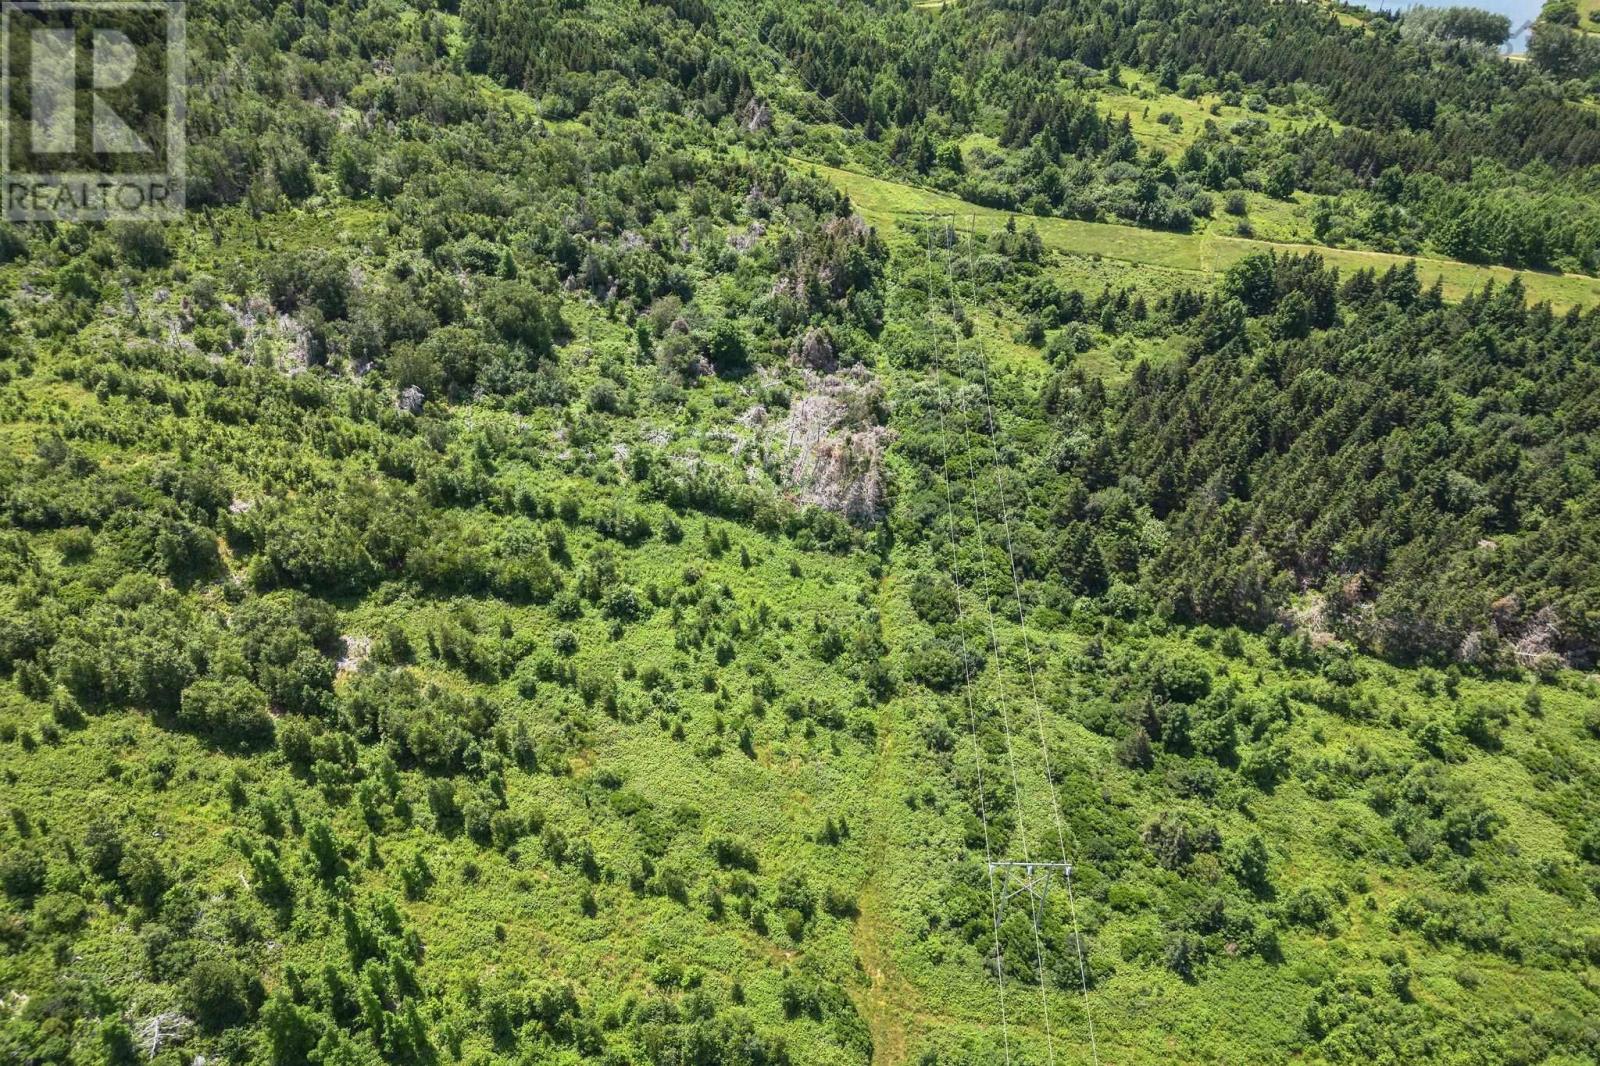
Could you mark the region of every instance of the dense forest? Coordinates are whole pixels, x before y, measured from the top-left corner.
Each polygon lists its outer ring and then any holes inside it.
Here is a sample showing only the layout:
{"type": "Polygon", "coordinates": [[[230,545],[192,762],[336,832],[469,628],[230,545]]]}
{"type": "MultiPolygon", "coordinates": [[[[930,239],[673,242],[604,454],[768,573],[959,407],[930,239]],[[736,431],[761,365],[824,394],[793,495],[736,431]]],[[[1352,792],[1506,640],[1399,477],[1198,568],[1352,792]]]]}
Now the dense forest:
{"type": "Polygon", "coordinates": [[[188,213],[178,222],[0,223],[0,1061],[23,1063],[579,1063],[738,1066],[1099,1062],[1600,1063],[1600,262],[1600,24],[1567,0],[1546,7],[1526,57],[1501,57],[1506,19],[1460,7],[1390,14],[1262,0],[963,0],[729,4],[723,0],[192,0],[187,6],[188,213]],[[1057,863],[1048,882],[994,863],[1057,863]]]}

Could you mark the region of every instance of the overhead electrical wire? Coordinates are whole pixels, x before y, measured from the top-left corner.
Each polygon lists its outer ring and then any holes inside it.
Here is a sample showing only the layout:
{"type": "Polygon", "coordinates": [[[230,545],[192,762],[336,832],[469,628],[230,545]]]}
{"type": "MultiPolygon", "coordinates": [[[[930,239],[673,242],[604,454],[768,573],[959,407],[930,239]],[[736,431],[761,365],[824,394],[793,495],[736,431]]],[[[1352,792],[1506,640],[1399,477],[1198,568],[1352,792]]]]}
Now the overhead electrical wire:
{"type": "MultiPolygon", "coordinates": [[[[964,624],[965,613],[961,598],[962,591],[952,489],[950,479],[950,442],[946,421],[946,406],[942,398],[937,403],[942,451],[941,474],[946,506],[946,527],[951,550],[950,569],[955,591],[957,632],[959,636],[963,680],[962,693],[969,726],[975,770],[976,800],[984,841],[985,869],[989,890],[996,959],[996,969],[1004,1058],[1008,1066],[1011,1061],[1008,1020],[1006,1011],[1004,961],[1001,944],[1000,904],[997,893],[983,773],[984,756],[978,728],[976,711],[973,704],[971,662],[964,624]]],[[[929,227],[924,316],[931,324],[933,291],[932,248],[933,230],[929,227]]]]}
{"type": "MultiPolygon", "coordinates": [[[[982,826],[994,929],[1003,1044],[1006,1063],[1010,1063],[1010,1046],[1004,994],[1004,968],[1000,934],[1000,904],[995,883],[992,847],[981,774],[983,756],[971,694],[971,665],[962,622],[961,591],[949,467],[950,451],[942,401],[939,416],[943,447],[942,478],[946,493],[947,527],[951,541],[951,575],[956,587],[958,629],[961,633],[963,688],[976,762],[979,813],[982,826]]],[[[996,427],[987,359],[982,354],[980,341],[977,361],[982,371],[982,392],[996,488],[999,494],[1006,547],[1048,792],[1062,865],[1068,864],[1063,817],[1053,774],[1025,608],[995,435],[996,427]]],[[[1098,1046],[1088,992],[1087,971],[1070,872],[1064,877],[1092,1060],[1098,1066],[1098,1046]]],[[[1030,859],[1020,778],[1017,773],[1007,704],[1003,692],[999,701],[1008,765],[1016,798],[1018,835],[1025,862],[1030,859]]],[[[1054,1042],[1050,1022],[1046,976],[1037,913],[1033,923],[1047,1053],[1054,1063],[1054,1042]]],[[[864,137],[864,132],[796,68],[794,74],[818,100],[827,106],[845,127],[864,137]]],[[[971,218],[968,240],[969,266],[974,298],[978,295],[976,264],[976,217],[971,218]]],[[[991,600],[986,590],[982,594],[991,649],[997,655],[1000,648],[991,600]]],[[[778,55],[780,71],[784,58],[734,5],[735,19],[765,48],[778,55]]],[[[946,248],[945,275],[953,316],[957,289],[951,264],[954,243],[946,248]]],[[[976,491],[972,492],[974,519],[982,556],[986,542],[976,491]]],[[[956,380],[962,382],[960,332],[952,333],[952,349],[957,363],[956,380]]],[[[968,462],[968,483],[975,491],[976,481],[968,462]]],[[[931,276],[925,314],[932,301],[931,276]]],[[[955,218],[952,214],[948,232],[955,234],[955,218]]],[[[1034,907],[1042,907],[1043,900],[1034,899],[1034,907]]],[[[928,262],[931,271],[931,229],[928,262]]],[[[962,398],[962,419],[968,415],[962,398]]]]}
{"type": "MultiPolygon", "coordinates": [[[[1016,765],[1008,695],[1002,690],[995,701],[999,708],[1008,762],[1016,795],[1018,832],[1024,864],[1032,861],[1026,826],[1026,804],[1016,765]]],[[[1050,1020],[1048,985],[1039,923],[1035,920],[1033,926],[1043,1026],[1049,1063],[1054,1063],[1055,1058],[1053,1029],[1050,1020]]],[[[953,322],[970,321],[970,316],[963,305],[958,313],[958,288],[952,266],[955,246],[959,240],[953,214],[947,230],[950,235],[945,274],[950,316],[953,322]]],[[[974,529],[978,542],[980,559],[986,555],[988,543],[978,499],[978,481],[973,465],[970,461],[966,466],[974,529]]],[[[957,385],[954,391],[958,399],[963,425],[970,417],[964,393],[960,386],[965,384],[961,363],[960,329],[953,330],[956,365],[954,374],[957,385]]],[[[991,655],[998,657],[1002,646],[990,595],[985,588],[982,596],[991,655]]]]}
{"type": "MultiPolygon", "coordinates": [[[[1036,726],[1040,743],[1044,774],[1062,863],[1070,863],[1069,853],[1066,845],[1064,821],[1054,776],[1037,675],[1037,664],[1029,631],[1011,521],[1011,510],[1004,483],[988,362],[979,343],[977,361],[981,370],[986,434],[988,439],[1011,580],[1036,726]]],[[[1088,991],[1087,973],[1071,881],[1068,875],[1067,882],[1070,918],[1077,957],[1081,988],[1093,1063],[1098,1066],[1098,1049],[1088,991]]],[[[978,280],[976,256],[976,218],[974,214],[969,227],[969,272],[975,302],[978,295],[978,280]]]]}

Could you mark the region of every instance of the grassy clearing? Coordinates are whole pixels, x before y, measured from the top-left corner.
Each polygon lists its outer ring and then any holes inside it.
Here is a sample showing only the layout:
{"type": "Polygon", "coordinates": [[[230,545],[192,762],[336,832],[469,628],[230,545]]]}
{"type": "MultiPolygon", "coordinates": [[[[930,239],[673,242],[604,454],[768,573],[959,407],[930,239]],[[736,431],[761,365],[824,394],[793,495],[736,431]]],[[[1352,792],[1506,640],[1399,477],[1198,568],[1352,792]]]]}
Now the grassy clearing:
{"type": "Polygon", "coordinates": [[[1214,233],[1186,234],[1141,229],[1120,225],[1053,218],[1033,218],[975,205],[945,194],[793,158],[791,164],[817,173],[845,191],[858,211],[872,224],[892,228],[899,220],[950,214],[976,225],[981,232],[995,232],[1013,218],[1036,228],[1047,247],[1070,256],[1117,261],[1139,267],[1191,275],[1194,282],[1204,281],[1249,255],[1266,251],[1292,255],[1314,250],[1345,273],[1366,268],[1382,271],[1415,259],[1424,286],[1440,280],[1447,299],[1458,299],[1492,281],[1502,285],[1520,276],[1532,301],[1547,301],[1557,310],[1600,304],[1600,279],[1586,276],[1521,272],[1504,267],[1476,265],[1447,260],[1226,236],[1214,233]]]}
{"type": "MultiPolygon", "coordinates": [[[[1247,123],[1260,123],[1248,137],[1290,134],[1320,125],[1338,129],[1339,125],[1303,105],[1284,107],[1270,105],[1261,111],[1224,103],[1221,94],[1203,94],[1193,99],[1162,90],[1153,75],[1123,72],[1131,81],[1112,90],[1102,88],[1089,91],[1086,98],[1100,111],[1116,119],[1127,118],[1134,137],[1142,149],[1160,153],[1172,160],[1178,157],[1211,125],[1226,131],[1247,123]]],[[[1248,220],[1256,238],[1276,242],[1314,242],[1311,216],[1312,196],[1301,192],[1284,201],[1255,190],[1238,190],[1248,204],[1248,220]]],[[[964,154],[979,151],[993,157],[1015,156],[988,133],[972,132],[960,140],[964,154]]],[[[1212,219],[1196,219],[1197,232],[1231,233],[1240,221],[1221,215],[1212,219]]]]}
{"type": "Polygon", "coordinates": [[[1225,129],[1240,121],[1257,120],[1273,133],[1299,132],[1319,125],[1340,129],[1339,124],[1305,106],[1285,107],[1270,105],[1260,112],[1240,106],[1227,106],[1220,94],[1212,93],[1190,98],[1161,89],[1154,75],[1124,70],[1125,85],[1116,90],[1101,89],[1090,93],[1088,98],[1116,117],[1128,116],[1135,136],[1141,143],[1163,148],[1172,153],[1179,152],[1195,141],[1209,122],[1225,129]],[[1178,129],[1157,120],[1163,113],[1181,121],[1178,129]]]}

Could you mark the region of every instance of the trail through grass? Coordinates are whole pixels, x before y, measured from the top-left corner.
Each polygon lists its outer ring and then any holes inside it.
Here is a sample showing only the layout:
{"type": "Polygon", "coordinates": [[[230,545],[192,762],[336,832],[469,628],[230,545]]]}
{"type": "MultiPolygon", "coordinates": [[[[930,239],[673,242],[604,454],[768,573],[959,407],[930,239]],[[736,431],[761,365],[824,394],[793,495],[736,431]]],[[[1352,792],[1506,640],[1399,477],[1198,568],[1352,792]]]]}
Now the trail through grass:
{"type": "Polygon", "coordinates": [[[1212,234],[1187,234],[1102,223],[1033,216],[979,206],[950,195],[790,157],[791,164],[825,178],[849,195],[858,213],[875,225],[888,226],[933,215],[955,215],[964,223],[970,219],[982,232],[994,232],[1014,218],[1019,226],[1036,228],[1046,247],[1073,256],[1094,257],[1195,275],[1197,281],[1211,276],[1251,254],[1270,250],[1283,254],[1313,251],[1346,274],[1368,267],[1381,271],[1414,259],[1424,287],[1440,279],[1446,298],[1456,301],[1491,280],[1503,285],[1520,276],[1531,301],[1548,301],[1556,311],[1600,304],[1600,279],[1583,275],[1523,272],[1504,267],[1370,251],[1268,241],[1212,234]]]}
{"type": "MultiPolygon", "coordinates": [[[[872,1033],[874,1066],[897,1066],[906,1061],[909,1039],[907,1020],[913,1013],[916,994],[899,970],[892,944],[893,917],[883,893],[887,864],[871,857],[885,854],[892,844],[884,818],[895,817],[895,794],[898,790],[895,760],[897,733],[896,701],[887,702],[879,719],[877,759],[867,789],[871,813],[867,831],[868,873],[857,901],[859,914],[854,931],[854,948],[866,979],[866,987],[858,1005],[872,1033]]],[[[892,590],[888,579],[879,580],[880,609],[892,590]]],[[[884,618],[891,617],[891,611],[883,610],[884,618]]]]}

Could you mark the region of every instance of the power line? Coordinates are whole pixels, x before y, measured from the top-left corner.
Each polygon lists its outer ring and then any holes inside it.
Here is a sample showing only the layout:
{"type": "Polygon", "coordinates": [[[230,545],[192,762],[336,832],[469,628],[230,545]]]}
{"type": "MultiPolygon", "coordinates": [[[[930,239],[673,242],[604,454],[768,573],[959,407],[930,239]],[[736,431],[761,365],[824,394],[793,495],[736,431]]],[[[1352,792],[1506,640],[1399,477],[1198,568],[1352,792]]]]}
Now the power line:
{"type": "MultiPolygon", "coordinates": [[[[1044,773],[1051,805],[1062,864],[1069,864],[1063,818],[1051,763],[1049,742],[1044,724],[1036,664],[1029,632],[1011,525],[1010,510],[1005,488],[996,434],[997,429],[987,359],[982,354],[980,341],[978,363],[983,375],[982,383],[986,426],[1006,545],[1010,574],[1042,757],[1044,773]]],[[[1093,1062],[1098,1066],[1098,1050],[1088,992],[1086,965],[1070,878],[1070,865],[1066,865],[1069,906],[1085,1013],[1093,1062]]],[[[978,292],[978,276],[976,266],[976,216],[972,215],[969,232],[969,269],[975,298],[978,292]]]]}
{"type": "MultiPolygon", "coordinates": [[[[1071,880],[1071,865],[1067,860],[1062,816],[1050,765],[1048,742],[1043,725],[1041,706],[1010,527],[1009,514],[999,476],[998,450],[994,440],[995,426],[987,363],[980,351],[979,362],[985,375],[983,384],[987,428],[1002,505],[1008,558],[1019,615],[1046,777],[1062,860],[1058,865],[1066,885],[1093,1061],[1098,1066],[1098,1053],[1088,995],[1086,969],[1071,880]]],[[[995,883],[996,863],[993,859],[981,775],[982,755],[971,698],[971,677],[964,630],[961,630],[965,698],[973,740],[979,799],[994,922],[1003,1038],[1007,1064],[1010,1056],[1004,1000],[1004,973],[1003,950],[1000,940],[1000,910],[995,883]]],[[[1016,798],[1018,834],[1024,854],[1024,866],[1032,870],[1026,831],[1026,810],[1015,762],[1008,707],[1002,692],[1000,703],[1008,764],[1016,798]]],[[[962,617],[958,560],[949,472],[949,441],[944,422],[945,408],[942,402],[939,409],[944,452],[942,476],[946,490],[947,520],[952,552],[952,578],[956,585],[958,628],[962,617]]],[[[1054,1049],[1050,1023],[1047,985],[1038,916],[1044,897],[1031,893],[1035,909],[1033,927],[1043,1012],[1042,1017],[1050,1061],[1054,1063],[1054,1049]]],[[[865,133],[811,82],[797,67],[792,71],[815,97],[832,111],[846,127],[864,137],[865,133]]],[[[991,648],[998,654],[999,644],[990,597],[985,590],[983,600],[991,648]]],[[[945,271],[953,311],[956,287],[950,264],[954,246],[947,248],[945,271]]],[[[973,257],[973,290],[977,292],[975,263],[976,219],[973,215],[969,233],[969,255],[973,257]]],[[[975,492],[973,496],[974,520],[981,547],[985,540],[975,492]]],[[[755,29],[757,42],[781,58],[777,68],[782,71],[782,54],[768,43],[766,35],[755,29]]],[[[954,333],[953,347],[958,367],[956,378],[959,383],[960,334],[954,333]]],[[[754,29],[749,20],[736,16],[735,20],[749,30],[754,29]]],[[[931,304],[931,277],[925,311],[931,304]]],[[[951,215],[950,232],[955,233],[955,216],[951,215]]],[[[969,463],[968,482],[974,484],[969,463]]],[[[964,421],[966,412],[964,399],[962,409],[964,421]]],[[[931,242],[929,256],[931,271],[931,242]]]]}
{"type": "MultiPolygon", "coordinates": [[[[942,400],[938,403],[940,436],[943,443],[941,469],[946,505],[946,526],[951,548],[951,574],[956,594],[956,624],[959,635],[963,676],[963,696],[972,743],[977,791],[977,804],[983,831],[986,875],[989,883],[1004,1058],[1008,1066],[1011,1060],[1005,997],[1004,959],[1001,944],[1001,902],[997,892],[994,860],[988,823],[983,776],[983,754],[972,697],[971,661],[965,632],[952,491],[949,474],[950,447],[945,418],[945,408],[942,400]]],[[[931,320],[932,288],[932,232],[931,227],[928,234],[927,285],[924,312],[926,318],[931,320]]]]}
{"type": "MultiPolygon", "coordinates": [[[[1025,797],[1016,768],[1008,700],[1002,690],[998,699],[1006,745],[1007,759],[1016,793],[1018,834],[1022,845],[1023,865],[1033,866],[1027,837],[1025,797]]],[[[1049,1061],[1054,1062],[1054,1037],[1050,1021],[1048,989],[1044,964],[1042,939],[1036,910],[1033,924],[1044,1033],[1049,1061]]],[[[948,228],[951,244],[947,250],[946,279],[952,320],[956,320],[957,288],[951,262],[958,237],[953,214],[948,228]]],[[[976,489],[977,479],[969,462],[968,477],[975,530],[979,543],[980,559],[987,549],[987,536],[984,530],[976,489]]],[[[990,596],[985,589],[983,596],[987,629],[991,653],[998,657],[1001,646],[990,596]]],[[[964,383],[960,370],[960,329],[955,331],[954,350],[957,358],[956,379],[958,385],[964,383]]],[[[963,392],[958,387],[956,391],[964,421],[969,417],[963,392]]],[[[1038,898],[1029,891],[1036,908],[1039,904],[1038,898]]],[[[970,320],[963,307],[962,319],[970,320]]],[[[976,235],[968,240],[971,248],[976,235]]]]}

